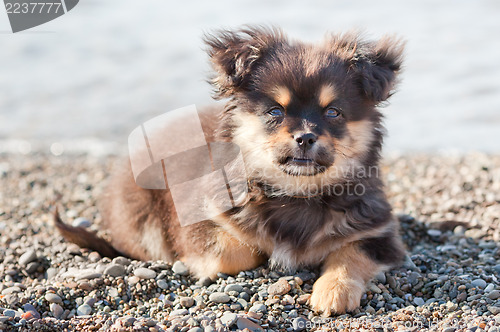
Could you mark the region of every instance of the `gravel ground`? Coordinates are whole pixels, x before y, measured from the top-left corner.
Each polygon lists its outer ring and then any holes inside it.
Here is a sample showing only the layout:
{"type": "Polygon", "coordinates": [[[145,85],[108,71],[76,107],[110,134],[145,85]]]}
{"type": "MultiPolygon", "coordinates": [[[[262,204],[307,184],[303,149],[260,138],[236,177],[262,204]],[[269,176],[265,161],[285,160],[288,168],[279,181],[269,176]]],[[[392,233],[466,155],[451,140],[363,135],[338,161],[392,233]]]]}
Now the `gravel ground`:
{"type": "Polygon", "coordinates": [[[33,154],[28,156],[0,155],[0,330],[157,331],[201,331],[248,330],[291,331],[306,330],[383,331],[500,331],[500,247],[500,157],[477,154],[440,156],[432,155],[386,157],[383,168],[391,202],[401,221],[403,237],[409,253],[404,266],[380,275],[370,283],[358,309],[352,313],[325,320],[311,312],[306,303],[318,271],[301,270],[291,276],[264,266],[232,276],[222,275],[216,281],[191,279],[180,261],[172,265],[157,261],[139,262],[120,257],[112,260],[63,241],[51,224],[50,202],[60,196],[63,217],[67,221],[97,230],[100,220],[96,200],[115,158],[94,159],[88,156],[49,156],[33,154]]]}

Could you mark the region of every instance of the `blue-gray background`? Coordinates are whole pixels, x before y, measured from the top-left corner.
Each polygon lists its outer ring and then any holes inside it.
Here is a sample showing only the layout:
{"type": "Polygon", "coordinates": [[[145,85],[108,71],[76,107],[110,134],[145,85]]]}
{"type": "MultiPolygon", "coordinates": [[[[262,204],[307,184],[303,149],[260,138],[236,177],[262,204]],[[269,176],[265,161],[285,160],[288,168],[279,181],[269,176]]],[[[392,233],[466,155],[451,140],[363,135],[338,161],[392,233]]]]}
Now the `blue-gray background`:
{"type": "Polygon", "coordinates": [[[406,68],[399,90],[385,109],[387,127],[390,134],[387,140],[386,151],[405,151],[474,150],[500,152],[500,2],[495,0],[407,1],[385,0],[343,1],[269,1],[263,0],[223,1],[106,0],[83,0],[69,13],[49,23],[22,33],[11,34],[6,12],[0,9],[0,151],[27,151],[48,150],[51,145],[57,153],[74,149],[105,153],[126,148],[127,136],[135,126],[163,112],[194,103],[199,107],[210,102],[210,88],[205,81],[209,68],[201,40],[202,32],[221,27],[233,27],[248,23],[279,25],[293,37],[311,41],[320,40],[327,31],[337,32],[352,28],[365,29],[374,39],[386,33],[396,33],[408,40],[406,68]]]}

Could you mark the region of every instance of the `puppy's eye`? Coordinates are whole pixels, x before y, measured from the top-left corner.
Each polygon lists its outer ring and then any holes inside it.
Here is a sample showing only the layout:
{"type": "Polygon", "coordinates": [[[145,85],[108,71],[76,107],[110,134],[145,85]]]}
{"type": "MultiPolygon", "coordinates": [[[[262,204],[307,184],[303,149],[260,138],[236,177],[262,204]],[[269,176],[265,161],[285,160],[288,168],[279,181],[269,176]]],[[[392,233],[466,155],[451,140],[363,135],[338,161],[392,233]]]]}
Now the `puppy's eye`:
{"type": "Polygon", "coordinates": [[[326,111],[326,116],[330,118],[336,118],[340,116],[341,114],[340,109],[336,107],[329,107],[326,111]]]}
{"type": "Polygon", "coordinates": [[[283,113],[282,109],[281,109],[278,107],[274,107],[266,113],[273,117],[283,117],[284,114],[283,113]]]}

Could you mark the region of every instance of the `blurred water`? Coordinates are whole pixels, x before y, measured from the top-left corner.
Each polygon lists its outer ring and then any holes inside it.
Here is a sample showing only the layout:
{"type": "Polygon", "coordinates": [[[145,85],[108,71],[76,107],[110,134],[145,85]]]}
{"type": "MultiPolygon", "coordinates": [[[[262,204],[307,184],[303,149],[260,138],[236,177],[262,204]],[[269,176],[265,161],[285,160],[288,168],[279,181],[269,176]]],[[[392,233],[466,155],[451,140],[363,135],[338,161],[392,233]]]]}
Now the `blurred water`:
{"type": "Polygon", "coordinates": [[[210,87],[205,81],[209,68],[200,38],[203,32],[222,27],[234,27],[246,23],[274,24],[282,27],[290,36],[310,41],[320,40],[327,31],[342,31],[352,28],[364,28],[373,38],[388,33],[396,33],[408,40],[406,67],[399,90],[384,111],[389,134],[385,151],[404,150],[420,150],[429,151],[438,149],[500,151],[500,1],[443,1],[399,1],[393,0],[365,1],[266,1],[262,0],[173,2],[157,0],[142,1],[132,0],[84,0],[67,15],[24,33],[11,34],[5,10],[0,13],[0,150],[24,150],[45,148],[58,141],[64,149],[113,149],[126,147],[126,137],[137,125],[163,112],[195,103],[198,107],[211,102],[210,87]]]}

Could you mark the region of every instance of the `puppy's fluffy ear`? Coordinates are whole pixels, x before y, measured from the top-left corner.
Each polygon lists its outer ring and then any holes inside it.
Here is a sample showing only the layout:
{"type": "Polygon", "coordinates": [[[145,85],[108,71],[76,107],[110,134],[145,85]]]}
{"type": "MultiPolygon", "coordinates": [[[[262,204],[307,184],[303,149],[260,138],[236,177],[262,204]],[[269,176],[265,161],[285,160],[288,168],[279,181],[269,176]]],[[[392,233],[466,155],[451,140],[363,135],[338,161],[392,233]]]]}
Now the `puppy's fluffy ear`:
{"type": "Polygon", "coordinates": [[[359,82],[362,90],[368,99],[377,102],[382,102],[391,96],[393,88],[397,82],[397,73],[401,70],[404,47],[404,42],[399,39],[391,37],[385,37],[376,42],[359,43],[357,48],[351,61],[355,70],[359,75],[359,82]]]}
{"type": "Polygon", "coordinates": [[[213,78],[211,82],[215,88],[215,98],[222,98],[230,96],[240,89],[243,89],[248,81],[249,75],[254,65],[274,46],[284,41],[285,37],[281,31],[275,28],[254,27],[237,31],[221,30],[213,34],[205,34],[204,41],[208,46],[208,53],[210,57],[212,65],[215,70],[217,75],[213,78]]]}

